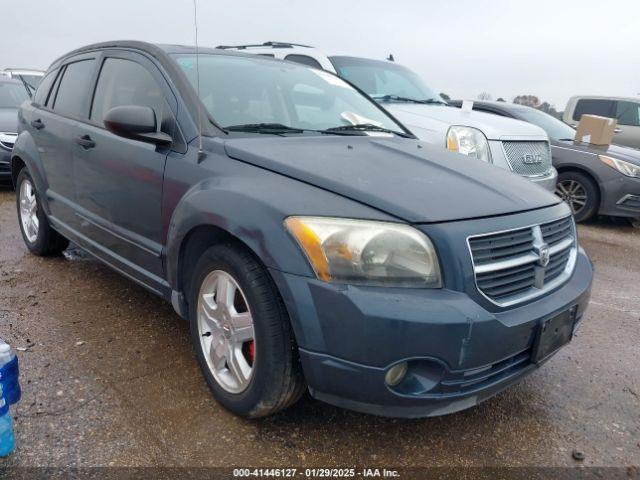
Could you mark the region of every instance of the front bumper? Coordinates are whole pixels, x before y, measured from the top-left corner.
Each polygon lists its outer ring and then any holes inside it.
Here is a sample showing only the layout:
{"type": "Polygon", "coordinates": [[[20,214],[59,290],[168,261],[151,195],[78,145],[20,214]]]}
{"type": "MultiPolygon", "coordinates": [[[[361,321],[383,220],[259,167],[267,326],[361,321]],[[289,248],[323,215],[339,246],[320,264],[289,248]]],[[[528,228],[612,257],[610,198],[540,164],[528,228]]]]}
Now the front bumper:
{"type": "Polygon", "coordinates": [[[640,179],[628,177],[618,174],[599,185],[602,193],[601,207],[598,213],[605,215],[634,218],[640,218],[640,179]]]}
{"type": "Polygon", "coordinates": [[[558,174],[556,169],[552,168],[549,174],[545,176],[541,177],[524,177],[545,189],[551,192],[554,192],[556,188],[558,174]]]}
{"type": "Polygon", "coordinates": [[[589,302],[593,266],[582,250],[578,256],[575,271],[569,281],[552,293],[523,306],[495,311],[485,308],[465,293],[445,289],[439,290],[397,289],[333,285],[309,278],[271,271],[289,311],[298,343],[301,361],[311,394],[318,399],[346,408],[384,416],[405,417],[435,416],[455,412],[475,405],[516,382],[539,366],[531,361],[532,350],[540,322],[574,307],[577,326],[589,302]],[[388,368],[401,361],[409,361],[409,372],[405,380],[396,388],[389,388],[383,379],[388,368]]]}

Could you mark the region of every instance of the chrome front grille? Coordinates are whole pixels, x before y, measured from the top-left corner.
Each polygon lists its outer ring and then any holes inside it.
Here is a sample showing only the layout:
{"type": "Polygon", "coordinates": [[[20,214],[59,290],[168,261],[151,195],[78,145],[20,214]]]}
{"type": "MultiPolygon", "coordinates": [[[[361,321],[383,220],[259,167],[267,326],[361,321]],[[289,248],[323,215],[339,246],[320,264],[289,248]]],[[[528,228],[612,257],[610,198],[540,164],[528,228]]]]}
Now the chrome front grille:
{"type": "Polygon", "coordinates": [[[513,172],[526,177],[535,177],[548,175],[552,167],[552,160],[550,147],[548,141],[503,141],[502,143],[506,158],[513,172]]]}
{"type": "Polygon", "coordinates": [[[577,252],[576,232],[573,217],[569,216],[555,221],[524,228],[469,237],[468,242],[473,262],[476,286],[483,295],[494,303],[501,306],[510,306],[536,297],[556,287],[568,279],[574,269],[577,252]]]}

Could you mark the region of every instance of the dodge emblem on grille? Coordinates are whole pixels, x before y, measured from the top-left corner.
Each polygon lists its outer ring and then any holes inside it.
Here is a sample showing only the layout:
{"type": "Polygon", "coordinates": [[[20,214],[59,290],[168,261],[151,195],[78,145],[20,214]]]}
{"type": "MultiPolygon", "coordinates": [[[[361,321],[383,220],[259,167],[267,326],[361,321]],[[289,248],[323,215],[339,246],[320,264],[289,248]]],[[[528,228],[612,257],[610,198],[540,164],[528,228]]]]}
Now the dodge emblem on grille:
{"type": "Polygon", "coordinates": [[[540,266],[545,267],[547,267],[550,261],[550,251],[548,245],[544,244],[544,245],[540,246],[538,250],[539,258],[538,262],[540,266]]]}
{"type": "Polygon", "coordinates": [[[525,154],[522,156],[522,160],[524,164],[539,164],[543,162],[543,155],[541,154],[525,154]]]}

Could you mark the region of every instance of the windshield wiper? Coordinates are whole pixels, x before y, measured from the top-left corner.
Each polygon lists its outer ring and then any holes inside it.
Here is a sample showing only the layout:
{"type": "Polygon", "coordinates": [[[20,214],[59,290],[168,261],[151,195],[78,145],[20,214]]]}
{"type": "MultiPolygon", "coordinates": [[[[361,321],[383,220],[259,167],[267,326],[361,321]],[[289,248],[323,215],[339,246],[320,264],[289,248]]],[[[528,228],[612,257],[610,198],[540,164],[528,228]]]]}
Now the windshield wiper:
{"type": "Polygon", "coordinates": [[[227,131],[260,133],[271,134],[298,133],[302,133],[306,130],[293,127],[278,123],[255,123],[253,124],[245,124],[233,125],[224,127],[227,131]]]}
{"type": "Polygon", "coordinates": [[[406,102],[422,104],[439,104],[446,105],[446,102],[445,102],[431,98],[427,99],[417,99],[395,95],[379,95],[371,97],[376,100],[406,102]]]}
{"type": "Polygon", "coordinates": [[[369,131],[380,132],[398,135],[399,136],[409,138],[413,137],[407,133],[381,127],[377,125],[366,123],[361,124],[347,125],[333,127],[322,130],[322,133],[329,133],[352,132],[365,132],[369,131]]]}

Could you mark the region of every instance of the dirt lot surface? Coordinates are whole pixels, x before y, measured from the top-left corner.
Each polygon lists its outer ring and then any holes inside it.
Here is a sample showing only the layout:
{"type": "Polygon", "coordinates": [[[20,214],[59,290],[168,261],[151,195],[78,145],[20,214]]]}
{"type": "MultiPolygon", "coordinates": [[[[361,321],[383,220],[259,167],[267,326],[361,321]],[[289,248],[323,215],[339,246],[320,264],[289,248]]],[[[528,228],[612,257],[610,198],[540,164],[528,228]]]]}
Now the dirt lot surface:
{"type": "Polygon", "coordinates": [[[602,219],[580,228],[581,242],[597,267],[591,306],[576,339],[543,367],[516,386],[477,407],[451,416],[420,420],[398,420],[373,417],[334,408],[306,397],[287,412],[259,421],[240,420],[222,409],[209,393],[192,353],[187,326],[168,304],[104,266],[72,250],[63,257],[44,259],[28,254],[18,231],[13,192],[0,189],[0,335],[19,350],[23,398],[14,410],[18,450],[0,466],[330,466],[375,465],[384,466],[577,465],[571,454],[574,448],[585,454],[584,465],[640,465],[640,232],[625,223],[602,219]]]}

